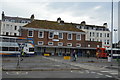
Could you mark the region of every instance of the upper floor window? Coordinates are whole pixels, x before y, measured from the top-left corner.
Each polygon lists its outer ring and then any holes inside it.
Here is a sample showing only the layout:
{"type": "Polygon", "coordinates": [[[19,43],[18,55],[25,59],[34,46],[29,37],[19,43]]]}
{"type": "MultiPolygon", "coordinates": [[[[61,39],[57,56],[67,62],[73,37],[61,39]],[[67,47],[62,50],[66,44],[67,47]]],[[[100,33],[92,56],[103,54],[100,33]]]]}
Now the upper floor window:
{"type": "Polygon", "coordinates": [[[67,46],[72,46],[72,43],[67,43],[67,46]]]}
{"type": "Polygon", "coordinates": [[[63,33],[59,33],[59,39],[63,39],[63,33]]]}
{"type": "Polygon", "coordinates": [[[38,45],[43,45],[43,41],[38,41],[38,45]]]}
{"type": "Polygon", "coordinates": [[[108,39],[107,42],[108,45],[110,43],[108,39]]]}
{"type": "Polygon", "coordinates": [[[106,44],[106,40],[104,40],[104,44],[106,44]]]}
{"type": "Polygon", "coordinates": [[[90,38],[91,36],[91,31],[90,33],[90,38]]]}
{"type": "Polygon", "coordinates": [[[76,43],[76,47],[81,47],[81,44],[80,43],[76,43]]]}
{"type": "Polygon", "coordinates": [[[97,33],[97,37],[99,37],[99,33],[97,33]]]}
{"type": "Polygon", "coordinates": [[[109,33],[107,33],[107,37],[109,37],[109,33]]]}
{"type": "Polygon", "coordinates": [[[54,37],[54,33],[53,32],[49,32],[49,38],[52,39],[54,37]]]}
{"type": "Polygon", "coordinates": [[[88,47],[90,47],[90,44],[88,44],[88,47]]]}
{"type": "Polygon", "coordinates": [[[81,34],[76,34],[76,40],[81,40],[81,34]]]}
{"type": "Polygon", "coordinates": [[[104,34],[105,36],[106,38],[106,33],[104,34]]]}
{"type": "Polygon", "coordinates": [[[15,25],[14,30],[17,30],[17,26],[16,27],[15,25]]]}
{"type": "Polygon", "coordinates": [[[68,40],[72,40],[72,34],[70,33],[68,33],[68,40]]]}
{"type": "Polygon", "coordinates": [[[93,38],[95,34],[93,31],[93,38]]]}
{"type": "Polygon", "coordinates": [[[53,45],[53,42],[48,42],[48,45],[53,45]]]}
{"type": "Polygon", "coordinates": [[[102,33],[100,33],[100,37],[102,37],[102,33]]]}
{"type": "Polygon", "coordinates": [[[38,38],[43,38],[44,36],[44,32],[43,31],[39,31],[38,34],[38,38]]]}
{"type": "Polygon", "coordinates": [[[63,42],[58,42],[58,46],[63,46],[63,42]]]}
{"type": "Polygon", "coordinates": [[[29,30],[28,33],[28,37],[33,37],[33,30],[29,30]]]}
{"type": "Polygon", "coordinates": [[[6,26],[9,26],[9,24],[6,24],[6,26]]]}

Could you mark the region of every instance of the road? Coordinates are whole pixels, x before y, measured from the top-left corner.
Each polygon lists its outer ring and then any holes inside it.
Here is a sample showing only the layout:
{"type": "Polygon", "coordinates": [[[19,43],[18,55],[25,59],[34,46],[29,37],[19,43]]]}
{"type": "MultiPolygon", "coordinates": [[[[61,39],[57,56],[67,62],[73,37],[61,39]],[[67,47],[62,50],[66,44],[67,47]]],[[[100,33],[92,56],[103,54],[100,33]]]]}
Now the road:
{"type": "Polygon", "coordinates": [[[20,64],[20,70],[17,70],[16,65],[17,61],[17,57],[7,57],[3,58],[3,67],[4,71],[2,73],[2,77],[5,78],[98,78],[96,79],[101,78],[108,78],[112,79],[113,78],[117,78],[118,74],[118,71],[117,70],[113,70],[107,69],[103,67],[98,67],[94,66],[92,67],[88,65],[89,66],[82,64],[84,63],[72,62],[68,60],[60,60],[54,57],[48,57],[36,56],[34,57],[25,57],[23,61],[20,64]],[[46,70],[47,69],[49,70],[46,70]]]}

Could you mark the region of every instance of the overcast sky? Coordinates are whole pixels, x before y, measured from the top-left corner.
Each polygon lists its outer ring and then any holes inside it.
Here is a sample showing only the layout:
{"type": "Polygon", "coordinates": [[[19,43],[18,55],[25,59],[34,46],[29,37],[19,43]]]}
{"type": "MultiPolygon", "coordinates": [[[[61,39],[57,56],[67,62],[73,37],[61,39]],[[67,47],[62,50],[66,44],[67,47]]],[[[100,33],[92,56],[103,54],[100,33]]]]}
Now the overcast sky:
{"type": "MultiPolygon", "coordinates": [[[[98,25],[100,26],[104,24],[102,23],[108,23],[109,29],[111,25],[111,1],[113,0],[107,0],[107,2],[94,2],[94,0],[91,3],[91,0],[89,2],[85,0],[84,2],[80,0],[72,0],[64,1],[62,0],[58,2],[57,0],[51,0],[51,2],[47,0],[19,0],[21,1],[15,0],[1,0],[0,5],[2,5],[0,8],[1,14],[3,10],[4,11],[6,16],[10,16],[17,17],[15,16],[21,17],[28,18],[32,15],[30,14],[34,14],[36,19],[45,20],[56,21],[59,16],[60,18],[66,22],[81,23],[81,21],[85,21],[87,23],[85,24],[94,25],[98,25]]],[[[118,26],[118,21],[117,17],[118,13],[118,1],[114,2],[114,27],[117,28],[118,26]]],[[[0,18],[1,20],[1,16],[0,14],[0,18]]]]}

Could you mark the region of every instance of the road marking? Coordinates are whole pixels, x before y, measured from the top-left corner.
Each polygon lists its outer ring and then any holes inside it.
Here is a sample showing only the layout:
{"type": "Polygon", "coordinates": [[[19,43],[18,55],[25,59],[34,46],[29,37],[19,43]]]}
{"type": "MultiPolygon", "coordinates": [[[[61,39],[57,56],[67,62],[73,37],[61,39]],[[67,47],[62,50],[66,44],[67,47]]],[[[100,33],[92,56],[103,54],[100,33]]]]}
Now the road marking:
{"type": "Polygon", "coordinates": [[[14,72],[6,72],[7,75],[27,75],[29,73],[27,72],[18,72],[12,71],[14,72]]]}
{"type": "Polygon", "coordinates": [[[112,72],[116,73],[118,71],[100,71],[103,72],[112,72]]]}
{"type": "Polygon", "coordinates": [[[93,73],[97,73],[95,72],[90,72],[93,73]]]}
{"type": "Polygon", "coordinates": [[[108,71],[100,71],[103,72],[110,72],[108,71]]]}
{"type": "Polygon", "coordinates": [[[108,77],[112,77],[113,76],[107,75],[104,76],[108,77]]]}
{"type": "Polygon", "coordinates": [[[73,72],[72,70],[71,72],[73,72]]]}
{"type": "Polygon", "coordinates": [[[98,73],[96,74],[100,75],[102,75],[104,74],[98,73]]]}
{"type": "Polygon", "coordinates": [[[86,70],[87,73],[90,73],[88,72],[90,71],[86,70]]]}
{"type": "Polygon", "coordinates": [[[109,73],[112,74],[119,74],[117,73],[109,73]]]}
{"type": "Polygon", "coordinates": [[[83,73],[85,72],[79,71],[79,73],[83,73]]]}

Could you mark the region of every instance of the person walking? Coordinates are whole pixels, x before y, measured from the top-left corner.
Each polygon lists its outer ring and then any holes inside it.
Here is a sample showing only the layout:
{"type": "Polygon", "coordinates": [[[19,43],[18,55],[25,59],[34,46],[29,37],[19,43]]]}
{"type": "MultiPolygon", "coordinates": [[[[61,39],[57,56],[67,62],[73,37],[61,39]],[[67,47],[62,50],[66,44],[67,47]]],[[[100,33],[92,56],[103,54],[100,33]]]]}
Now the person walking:
{"type": "Polygon", "coordinates": [[[88,49],[87,54],[88,59],[90,56],[90,51],[88,49]]]}
{"type": "Polygon", "coordinates": [[[75,49],[72,53],[73,61],[76,61],[77,57],[77,55],[75,49]]]}
{"type": "Polygon", "coordinates": [[[99,53],[97,51],[96,53],[96,57],[98,60],[99,57],[99,53]]]}

